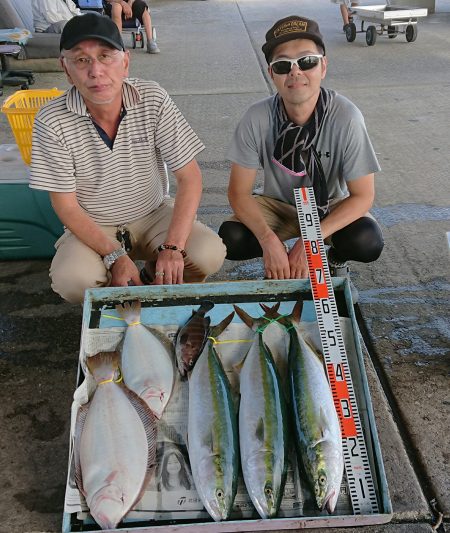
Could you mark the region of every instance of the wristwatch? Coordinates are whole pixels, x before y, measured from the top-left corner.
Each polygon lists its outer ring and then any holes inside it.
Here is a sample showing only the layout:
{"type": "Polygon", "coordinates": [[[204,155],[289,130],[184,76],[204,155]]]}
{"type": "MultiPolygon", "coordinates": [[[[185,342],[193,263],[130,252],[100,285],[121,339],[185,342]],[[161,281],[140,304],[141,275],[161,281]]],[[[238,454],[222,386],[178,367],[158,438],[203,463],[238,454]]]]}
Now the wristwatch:
{"type": "Polygon", "coordinates": [[[107,270],[110,270],[113,265],[118,258],[124,255],[127,255],[126,251],[122,248],[119,248],[108,254],[103,257],[103,262],[107,270]]]}

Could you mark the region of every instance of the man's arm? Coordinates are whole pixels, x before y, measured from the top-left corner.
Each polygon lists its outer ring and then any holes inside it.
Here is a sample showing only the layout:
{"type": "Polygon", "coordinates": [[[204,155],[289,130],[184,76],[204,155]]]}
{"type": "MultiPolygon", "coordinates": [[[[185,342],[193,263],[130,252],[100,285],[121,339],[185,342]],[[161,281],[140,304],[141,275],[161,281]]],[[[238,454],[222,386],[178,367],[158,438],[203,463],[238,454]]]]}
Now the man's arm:
{"type": "Polygon", "coordinates": [[[290,276],[290,269],[287,254],[283,244],[266,222],[259,206],[253,196],[253,188],[256,177],[257,170],[243,167],[233,162],[231,172],[228,193],[229,202],[235,214],[239,220],[249,228],[258,240],[263,250],[263,257],[266,275],[270,279],[288,279],[290,276]]]}
{"type": "MultiPolygon", "coordinates": [[[[59,219],[80,241],[103,257],[108,254],[119,248],[120,244],[115,240],[107,236],[104,232],[80,206],[74,192],[68,193],[64,193],[50,192],[51,203],[59,219]]],[[[136,285],[142,285],[137,268],[132,260],[126,255],[118,258],[111,268],[111,273],[112,277],[111,286],[126,286],[130,280],[136,285]]]]}
{"type": "MultiPolygon", "coordinates": [[[[177,182],[177,188],[172,218],[170,223],[165,241],[166,244],[173,245],[180,249],[184,249],[187,240],[191,232],[192,228],[201,198],[202,190],[202,177],[200,169],[195,159],[193,159],[182,168],[174,172],[177,182]]],[[[183,282],[184,261],[180,252],[172,250],[164,250],[159,252],[155,271],[164,272],[164,278],[160,277],[156,277],[155,284],[174,284],[183,282]]]]}
{"type": "Polygon", "coordinates": [[[375,194],[374,181],[374,174],[372,173],[354,180],[347,182],[349,192],[349,196],[345,199],[322,220],[321,225],[322,234],[324,239],[363,216],[369,211],[373,204],[375,194]]]}

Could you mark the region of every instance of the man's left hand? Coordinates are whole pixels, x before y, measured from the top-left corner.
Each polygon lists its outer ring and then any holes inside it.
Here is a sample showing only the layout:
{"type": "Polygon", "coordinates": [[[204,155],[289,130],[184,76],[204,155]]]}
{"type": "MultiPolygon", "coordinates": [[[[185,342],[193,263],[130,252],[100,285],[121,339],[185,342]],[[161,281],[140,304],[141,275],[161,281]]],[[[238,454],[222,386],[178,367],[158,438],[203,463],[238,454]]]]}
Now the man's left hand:
{"type": "Polygon", "coordinates": [[[182,284],[183,282],[184,262],[183,257],[179,251],[166,249],[159,252],[156,264],[154,283],[155,285],[170,284],[182,284]]]}
{"type": "Polygon", "coordinates": [[[305,249],[301,238],[299,238],[294,245],[290,251],[288,255],[289,262],[290,268],[290,275],[291,279],[300,279],[309,277],[308,266],[305,249]]]}

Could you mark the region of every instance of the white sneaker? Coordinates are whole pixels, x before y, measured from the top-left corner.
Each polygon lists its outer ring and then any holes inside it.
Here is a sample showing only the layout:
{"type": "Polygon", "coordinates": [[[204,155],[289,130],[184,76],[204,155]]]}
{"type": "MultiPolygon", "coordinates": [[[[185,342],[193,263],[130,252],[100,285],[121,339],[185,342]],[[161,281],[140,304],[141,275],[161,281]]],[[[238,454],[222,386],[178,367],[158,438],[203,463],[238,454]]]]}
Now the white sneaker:
{"type": "Polygon", "coordinates": [[[157,45],[156,40],[152,39],[147,41],[147,53],[154,54],[160,53],[160,50],[157,45]]]}

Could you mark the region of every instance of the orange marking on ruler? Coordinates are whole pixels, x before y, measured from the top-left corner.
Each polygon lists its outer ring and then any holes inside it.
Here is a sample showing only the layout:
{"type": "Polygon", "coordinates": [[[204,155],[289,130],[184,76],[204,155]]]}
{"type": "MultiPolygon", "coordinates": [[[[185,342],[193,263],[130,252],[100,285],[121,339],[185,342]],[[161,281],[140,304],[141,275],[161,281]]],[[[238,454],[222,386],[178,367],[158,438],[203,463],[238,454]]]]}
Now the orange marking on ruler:
{"type": "Polygon", "coordinates": [[[340,423],[342,436],[344,438],[357,436],[357,432],[355,422],[352,411],[347,383],[342,366],[340,364],[342,376],[338,380],[336,377],[335,370],[333,364],[327,364],[328,373],[330,380],[330,385],[333,392],[333,396],[335,401],[335,405],[340,423]],[[344,411],[342,403],[344,401],[345,403],[345,408],[348,414],[347,416],[344,415],[344,411]]]}
{"type": "Polygon", "coordinates": [[[303,198],[303,202],[304,204],[308,204],[308,198],[307,189],[305,188],[301,188],[301,193],[303,198]]]}
{"type": "Polygon", "coordinates": [[[305,241],[304,244],[310,270],[310,274],[311,282],[315,298],[320,299],[328,298],[329,296],[328,288],[326,283],[324,271],[322,258],[321,258],[319,245],[316,241],[317,253],[313,254],[310,241],[305,241]],[[321,280],[319,281],[317,274],[317,270],[321,272],[320,276],[321,280]]]}

